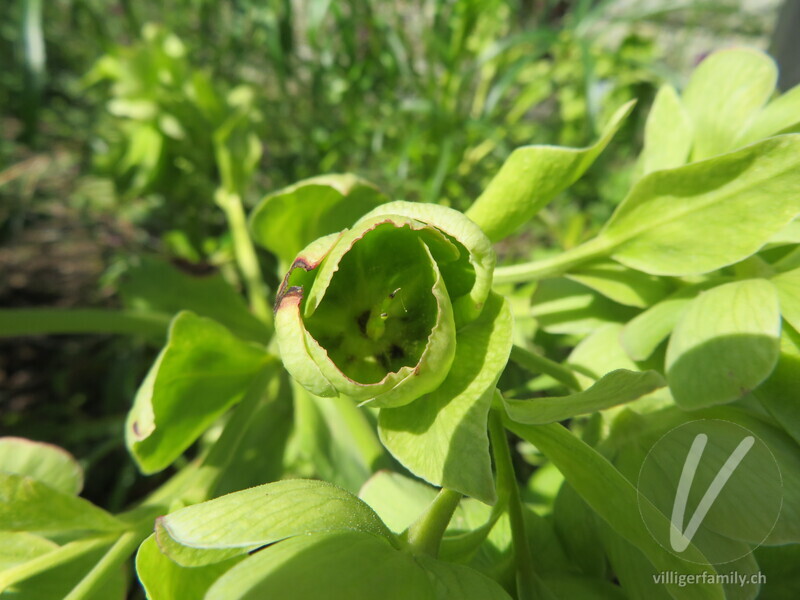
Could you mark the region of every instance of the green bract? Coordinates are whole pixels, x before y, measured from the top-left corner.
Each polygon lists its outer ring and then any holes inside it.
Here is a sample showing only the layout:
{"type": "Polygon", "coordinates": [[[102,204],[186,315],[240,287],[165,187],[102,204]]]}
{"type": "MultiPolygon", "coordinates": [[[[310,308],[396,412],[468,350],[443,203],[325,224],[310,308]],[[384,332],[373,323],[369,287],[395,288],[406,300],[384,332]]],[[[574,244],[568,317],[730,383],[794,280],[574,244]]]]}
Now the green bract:
{"type": "Polygon", "coordinates": [[[450,372],[456,352],[456,330],[478,318],[489,296],[495,257],[489,240],[474,223],[460,213],[442,206],[395,202],[378,207],[358,220],[351,229],[324,237],[308,245],[293,262],[278,293],[276,308],[276,335],[286,368],[308,391],[321,396],[344,395],[377,407],[401,407],[438,388],[450,372]]]}

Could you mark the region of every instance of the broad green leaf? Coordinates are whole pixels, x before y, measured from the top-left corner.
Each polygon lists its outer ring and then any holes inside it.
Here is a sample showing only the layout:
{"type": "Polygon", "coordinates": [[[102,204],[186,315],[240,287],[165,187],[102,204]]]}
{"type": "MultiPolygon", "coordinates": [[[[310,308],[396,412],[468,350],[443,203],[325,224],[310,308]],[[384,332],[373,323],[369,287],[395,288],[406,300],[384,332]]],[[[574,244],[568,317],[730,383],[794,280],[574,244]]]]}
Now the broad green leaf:
{"type": "Polygon", "coordinates": [[[359,493],[359,497],[373,509],[387,526],[395,533],[401,533],[417,520],[435,498],[437,494],[437,489],[424,483],[390,471],[378,471],[364,484],[359,493]]]}
{"type": "Polygon", "coordinates": [[[683,94],[683,103],[692,122],[695,134],[692,160],[697,161],[732,150],[742,131],[746,128],[774,91],[777,77],[777,69],[773,60],[763,52],[741,48],[737,48],[714,53],[708,57],[695,69],[683,94]]]}
{"type": "Polygon", "coordinates": [[[728,279],[714,278],[707,281],[682,288],[667,298],[649,308],[635,317],[624,326],[621,335],[621,344],[630,358],[635,361],[643,361],[650,357],[656,349],[670,334],[691,300],[700,292],[720,283],[724,283],[728,279]]]}
{"type": "Polygon", "coordinates": [[[774,99],[759,113],[755,116],[746,129],[740,136],[738,140],[738,145],[742,146],[776,134],[789,131],[800,124],[800,86],[796,86],[785,93],[774,99]]]}
{"type": "Polygon", "coordinates": [[[664,85],[659,89],[647,118],[644,136],[644,147],[638,159],[636,170],[637,179],[653,171],[674,168],[686,164],[692,147],[693,135],[692,123],[675,89],[669,85],[664,85]]]}
{"type": "Polygon", "coordinates": [[[592,598],[592,600],[629,600],[616,584],[600,579],[572,575],[570,576],[546,576],[542,578],[544,584],[556,598],[562,599],[579,598],[592,598]]]}
{"type": "MultiPolygon", "coordinates": [[[[695,414],[681,413],[674,407],[645,416],[642,432],[655,427],[656,431],[650,431],[619,448],[614,462],[620,471],[636,484],[640,494],[651,502],[665,515],[671,515],[676,502],[679,485],[690,451],[699,434],[705,435],[707,442],[693,475],[680,530],[685,530],[701,499],[735,448],[749,435],[749,431],[727,421],[695,418],[695,414]],[[681,421],[674,427],[675,420],[681,421]]],[[[781,476],[768,444],[757,440],[734,470],[693,535],[692,543],[710,560],[719,565],[748,556],[753,545],[763,542],[775,524],[781,505],[781,476]]],[[[666,548],[671,545],[669,531],[647,519],[648,527],[666,548]]]]}
{"type": "Polygon", "coordinates": [[[755,396],[779,425],[800,445],[800,376],[800,340],[798,334],[789,327],[784,327],[781,338],[781,350],[779,359],[775,368],[768,378],[753,392],[755,396]]]}
{"type": "Polygon", "coordinates": [[[359,531],[392,539],[392,535],[372,509],[356,497],[341,489],[325,482],[308,480],[285,480],[248,489],[178,510],[157,520],[156,533],[159,546],[171,559],[184,566],[199,566],[221,561],[291,537],[321,532],[340,531],[359,531]]]}
{"type": "Polygon", "coordinates": [[[672,508],[677,484],[689,447],[697,432],[705,433],[710,443],[706,451],[709,457],[702,460],[697,470],[697,483],[693,484],[688,506],[696,506],[702,492],[706,489],[736,445],[749,434],[756,436],[756,442],[724,486],[729,491],[717,497],[703,523],[702,528],[730,539],[720,541],[727,554],[729,545],[741,542],[774,544],[793,543],[800,540],[800,455],[798,443],[763,416],[756,416],[735,405],[711,407],[687,413],[673,405],[640,417],[633,423],[633,432],[617,450],[617,460],[620,469],[631,477],[639,478],[643,459],[651,453],[653,446],[660,438],[671,444],[657,455],[659,469],[652,473],[654,484],[646,488],[660,506],[672,508]],[[730,434],[720,427],[738,425],[730,434]],[[671,484],[664,485],[664,478],[670,473],[671,484]],[[674,431],[674,435],[662,438],[665,433],[674,431]],[[730,447],[718,449],[717,444],[730,447]]]}
{"type": "Polygon", "coordinates": [[[226,457],[235,468],[226,469],[220,475],[214,490],[214,496],[221,495],[281,479],[285,473],[284,464],[288,439],[292,432],[293,405],[288,375],[272,377],[260,403],[249,416],[247,426],[240,434],[240,441],[232,456],[226,457]]]}
{"type": "Polygon", "coordinates": [[[427,573],[436,591],[435,598],[439,600],[511,600],[511,596],[496,582],[468,566],[440,561],[424,555],[417,558],[417,562],[427,573]]]}
{"type": "MultiPolygon", "coordinates": [[[[603,544],[616,577],[629,600],[668,600],[670,596],[665,587],[662,576],[639,550],[611,530],[605,523],[601,523],[600,528],[603,544]]],[[[731,578],[723,584],[726,600],[752,600],[759,595],[759,585],[746,580],[744,584],[731,578]]],[[[751,553],[743,558],[720,566],[718,570],[724,577],[731,573],[747,578],[758,574],[759,568],[751,553]]],[[[705,583],[701,581],[691,584],[698,587],[711,586],[716,585],[710,581],[705,583]]],[[[667,575],[677,578],[685,576],[681,571],[673,575],[667,575]]]]}
{"type": "Polygon", "coordinates": [[[159,550],[154,534],[150,535],[140,546],[136,556],[136,570],[139,580],[147,595],[148,600],[203,600],[209,588],[221,575],[238,562],[235,558],[230,560],[200,567],[184,567],[173,561],[159,550]]]}
{"type": "Polygon", "coordinates": [[[771,280],[777,290],[780,303],[781,316],[796,330],[800,330],[800,268],[792,270],[774,276],[771,280]]]}
{"type": "Polygon", "coordinates": [[[540,280],[531,300],[530,314],[534,317],[541,328],[549,333],[558,333],[571,334],[590,333],[608,322],[623,322],[632,318],[637,313],[632,307],[620,305],[592,289],[586,284],[564,278],[540,280]]]}
{"type": "Polygon", "coordinates": [[[669,298],[653,306],[636,316],[623,327],[621,334],[621,344],[630,358],[635,361],[640,361],[648,359],[656,349],[670,334],[691,301],[691,297],[683,295],[669,298]]]}
{"type": "Polygon", "coordinates": [[[278,543],[257,552],[234,567],[216,581],[206,596],[206,600],[261,600],[267,598],[301,598],[305,600],[346,600],[379,597],[383,600],[436,600],[448,597],[438,595],[427,573],[410,554],[397,551],[386,540],[366,533],[354,531],[342,531],[295,537],[278,543]]]}
{"type": "Polygon", "coordinates": [[[601,261],[571,270],[567,277],[584,285],[596,291],[619,304],[641,308],[649,306],[659,301],[671,291],[671,285],[666,281],[639,271],[632,270],[612,261],[601,261]]]}
{"type": "Polygon", "coordinates": [[[255,241],[279,257],[283,265],[289,265],[303,248],[316,239],[352,226],[361,216],[388,200],[374,185],[353,175],[326,175],[304,180],[265,197],[251,213],[250,227],[255,241]]]}
{"type": "Polygon", "coordinates": [[[1,437],[0,442],[0,472],[28,476],[62,493],[76,495],[81,491],[83,484],[83,470],[73,456],[66,451],[54,445],[15,437],[1,437]]]}
{"type": "Polygon", "coordinates": [[[218,274],[193,276],[163,261],[152,258],[143,257],[138,264],[127,270],[118,288],[126,305],[134,309],[174,315],[182,310],[188,310],[221,323],[242,339],[266,343],[269,339],[270,333],[264,324],[251,314],[242,296],[218,274]]]}
{"type": "Polygon", "coordinates": [[[639,181],[619,206],[600,234],[598,241],[614,259],[634,269],[655,275],[689,275],[709,272],[742,260],[755,252],[800,213],[800,135],[792,134],[769,139],[734,152],[671,170],[653,172],[639,181]]]}
{"type": "MultiPolygon", "coordinates": [[[[778,427],[735,406],[721,406],[698,411],[697,416],[703,418],[726,420],[745,428],[755,434],[767,446],[778,465],[782,479],[783,490],[780,514],[774,527],[764,544],[777,545],[800,542],[800,445],[778,427]]],[[[764,485],[764,471],[754,468],[752,473],[748,474],[753,486],[764,485]]],[[[762,509],[758,507],[752,508],[757,511],[762,509]]]]}
{"type": "Polygon", "coordinates": [[[762,586],[759,600],[795,600],[797,592],[800,587],[800,571],[797,567],[800,562],[800,543],[786,546],[772,547],[760,547],[755,550],[755,556],[761,572],[765,578],[765,582],[762,586]]]}
{"type": "Polygon", "coordinates": [[[175,460],[210,426],[227,410],[241,399],[253,383],[257,375],[265,369],[272,359],[260,345],[240,340],[215,321],[185,311],[178,314],[172,322],[168,341],[138,390],[126,423],[126,442],[141,471],[148,474],[163,470],[175,460]]]}
{"type": "Polygon", "coordinates": [[[524,400],[504,399],[504,404],[509,417],[516,422],[527,424],[542,424],[560,421],[579,415],[590,413],[633,401],[667,384],[656,371],[637,372],[620,369],[608,373],[584,391],[562,397],[537,397],[524,400]]]}
{"type": "Polygon", "coordinates": [[[604,522],[598,520],[597,528],[600,539],[600,548],[604,550],[614,575],[629,600],[668,600],[672,597],[664,584],[653,582],[653,575],[657,575],[657,571],[643,553],[632,544],[616,533],[604,522]]]}
{"type": "Polygon", "coordinates": [[[15,531],[70,531],[74,530],[115,531],[125,528],[124,524],[88,501],[72,494],[59,491],[33,478],[20,475],[0,473],[0,530],[15,531]]]}
{"type": "MultiPolygon", "coordinates": [[[[108,550],[108,546],[103,546],[58,565],[52,568],[13,584],[0,593],[0,598],[11,600],[52,600],[65,598],[75,587],[103,557],[108,550]]],[[[107,576],[92,589],[91,593],[81,596],[85,600],[123,600],[127,597],[128,579],[125,569],[121,566],[110,571],[107,576]]]]}
{"type": "Polygon", "coordinates": [[[481,195],[465,214],[478,224],[493,242],[499,241],[521,227],[550,201],[580,178],[605,148],[633,108],[634,102],[629,102],[617,110],[594,145],[581,149],[546,146],[525,146],[515,149],[481,195]]]}
{"type": "Polygon", "coordinates": [[[632,371],[638,370],[636,365],[627,355],[621,345],[620,339],[623,328],[620,324],[613,323],[602,326],[585,338],[574,348],[567,361],[569,367],[573,369],[582,389],[587,389],[596,381],[608,373],[618,369],[624,369],[632,371]]]}
{"type": "Polygon", "coordinates": [[[14,566],[21,564],[58,548],[56,543],[46,538],[26,532],[20,532],[0,531],[0,573],[14,566]]]}
{"type": "Polygon", "coordinates": [[[377,467],[389,465],[390,460],[388,455],[380,444],[373,423],[368,419],[369,412],[360,408],[349,397],[321,398],[312,395],[295,382],[293,386],[295,426],[293,444],[299,458],[312,465],[317,477],[341,487],[352,493],[357,493],[377,467]]]}
{"type": "Polygon", "coordinates": [[[800,219],[795,219],[788,224],[788,225],[772,236],[765,247],[767,249],[774,247],[800,244],[800,219]]]}
{"type": "Polygon", "coordinates": [[[563,482],[553,504],[553,522],[555,530],[571,562],[582,574],[592,577],[607,578],[607,566],[599,536],[598,525],[601,521],[595,517],[594,513],[583,498],[576,492],[568,482],[563,482]]]}
{"type": "Polygon", "coordinates": [[[398,461],[416,475],[435,485],[449,488],[491,504],[495,499],[494,483],[491,471],[487,429],[487,419],[495,385],[508,360],[512,343],[512,319],[508,303],[492,292],[479,318],[457,330],[456,354],[447,377],[438,389],[406,406],[381,410],[379,417],[379,432],[381,440],[398,461]]]}
{"type": "MultiPolygon", "coordinates": [[[[690,546],[686,555],[696,562],[689,562],[679,558],[666,550],[651,536],[642,519],[637,517],[640,513],[640,504],[637,500],[637,492],[633,485],[602,456],[559,424],[532,426],[510,422],[506,425],[515,433],[533,444],[549,458],[564,474],[565,478],[601,518],[606,521],[613,530],[640,549],[659,571],[672,570],[688,574],[715,573],[713,569],[696,549],[690,546]]],[[[699,588],[680,587],[668,584],[667,588],[675,600],[701,599],[706,600],[716,599],[721,600],[725,598],[721,585],[699,588]]],[[[669,528],[669,521],[651,504],[645,500],[641,504],[641,508],[650,519],[663,521],[665,527],[669,528]]]]}
{"type": "Polygon", "coordinates": [[[781,326],[777,293],[774,286],[767,280],[753,279],[725,284],[704,292],[692,301],[680,318],[668,343],[665,366],[670,390],[678,405],[686,409],[692,409],[731,402],[752,390],[768,377],[778,361],[781,326]]]}

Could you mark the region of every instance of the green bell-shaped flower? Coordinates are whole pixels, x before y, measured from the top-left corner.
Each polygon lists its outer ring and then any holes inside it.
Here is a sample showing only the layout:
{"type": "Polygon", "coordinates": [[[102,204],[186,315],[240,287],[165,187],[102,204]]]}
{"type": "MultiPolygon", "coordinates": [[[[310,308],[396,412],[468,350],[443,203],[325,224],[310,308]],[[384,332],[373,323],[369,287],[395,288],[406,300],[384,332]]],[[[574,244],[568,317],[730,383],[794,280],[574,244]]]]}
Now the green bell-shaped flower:
{"type": "Polygon", "coordinates": [[[450,372],[456,353],[456,331],[479,317],[490,293],[495,257],[490,241],[474,223],[457,211],[437,205],[394,202],[377,207],[357,221],[351,229],[320,238],[301,251],[286,274],[276,302],[276,332],[282,358],[288,371],[309,391],[320,396],[344,395],[377,407],[400,407],[438,388],[450,372]]]}

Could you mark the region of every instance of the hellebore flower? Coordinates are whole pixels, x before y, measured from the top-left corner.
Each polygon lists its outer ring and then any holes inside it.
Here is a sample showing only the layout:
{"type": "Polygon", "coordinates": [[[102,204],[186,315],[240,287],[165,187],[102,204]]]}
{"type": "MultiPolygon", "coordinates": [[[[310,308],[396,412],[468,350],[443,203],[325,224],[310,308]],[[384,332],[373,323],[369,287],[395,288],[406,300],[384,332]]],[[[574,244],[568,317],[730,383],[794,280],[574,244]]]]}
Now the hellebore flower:
{"type": "Polygon", "coordinates": [[[481,313],[490,293],[495,257],[491,244],[480,228],[458,211],[437,205],[395,202],[379,206],[359,219],[352,228],[320,238],[301,251],[285,276],[276,301],[276,334],[285,367],[299,383],[317,396],[347,396],[372,406],[386,408],[404,406],[439,387],[450,372],[456,353],[457,329],[475,320],[481,313]]]}

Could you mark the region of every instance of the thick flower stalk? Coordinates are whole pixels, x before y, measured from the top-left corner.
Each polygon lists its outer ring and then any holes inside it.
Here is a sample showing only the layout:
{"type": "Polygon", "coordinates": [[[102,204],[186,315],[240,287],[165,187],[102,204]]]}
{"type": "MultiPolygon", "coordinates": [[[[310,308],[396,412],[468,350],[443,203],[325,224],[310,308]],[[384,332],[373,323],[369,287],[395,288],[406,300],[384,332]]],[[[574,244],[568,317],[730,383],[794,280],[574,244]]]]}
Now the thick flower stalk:
{"type": "Polygon", "coordinates": [[[439,387],[450,372],[456,352],[456,329],[478,318],[489,294],[495,258],[490,242],[477,226],[459,212],[441,206],[398,202],[384,204],[361,218],[351,229],[324,237],[307,246],[294,261],[284,279],[276,304],[276,328],[278,341],[286,369],[307,389],[318,396],[345,395],[379,408],[404,406],[439,387]]]}

